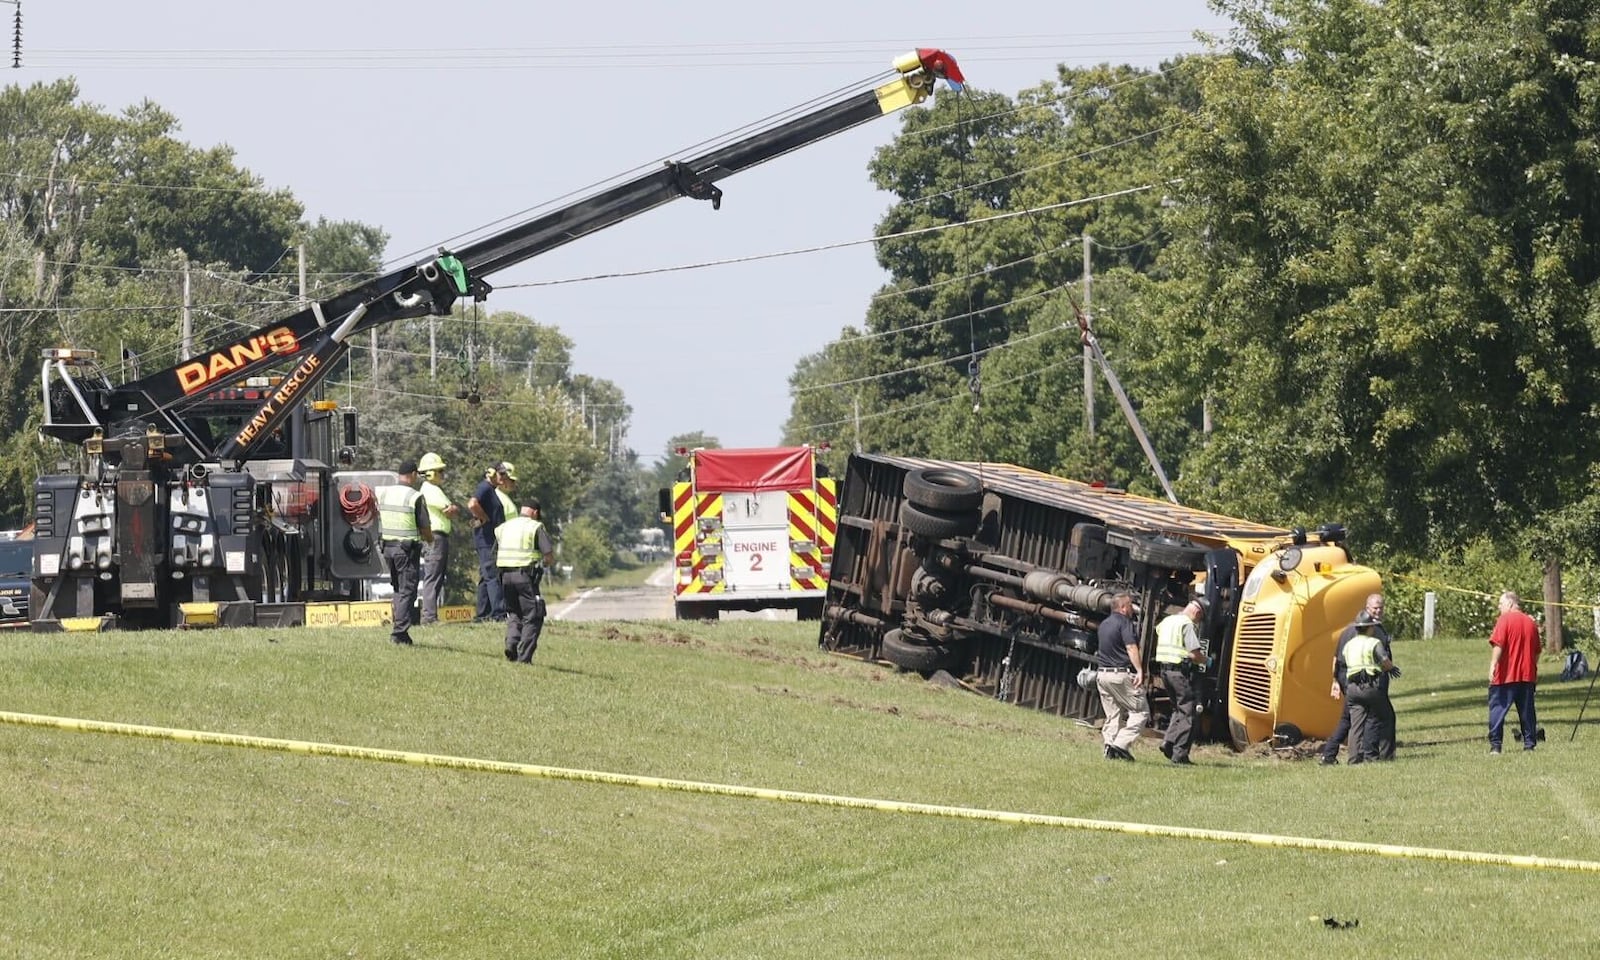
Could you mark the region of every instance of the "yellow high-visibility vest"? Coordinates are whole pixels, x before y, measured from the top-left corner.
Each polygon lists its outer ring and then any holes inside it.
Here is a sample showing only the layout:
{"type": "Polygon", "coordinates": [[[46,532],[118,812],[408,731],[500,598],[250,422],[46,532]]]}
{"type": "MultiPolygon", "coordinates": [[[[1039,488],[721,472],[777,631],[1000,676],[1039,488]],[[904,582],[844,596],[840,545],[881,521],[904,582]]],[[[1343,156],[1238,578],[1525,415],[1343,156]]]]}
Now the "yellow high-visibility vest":
{"type": "Polygon", "coordinates": [[[452,529],[452,521],[445,515],[444,510],[451,504],[448,497],[439,486],[430,481],[424,481],[421,486],[421,494],[426,502],[430,518],[430,525],[434,532],[448,535],[452,529]]]}
{"type": "Polygon", "coordinates": [[[497,487],[494,492],[502,507],[503,517],[503,522],[508,521],[519,515],[519,510],[512,498],[497,487]]]}
{"type": "Polygon", "coordinates": [[[1343,648],[1343,656],[1346,664],[1347,676],[1355,676],[1380,673],[1382,668],[1376,652],[1382,641],[1377,637],[1357,633],[1347,640],[1343,648]]]}
{"type": "Polygon", "coordinates": [[[1164,618],[1157,626],[1157,641],[1156,660],[1161,663],[1178,664],[1190,659],[1190,655],[1186,642],[1186,633],[1193,625],[1187,614],[1180,612],[1164,618]]]}
{"type": "Polygon", "coordinates": [[[409,486],[401,483],[381,487],[377,492],[383,540],[418,540],[420,536],[415,514],[415,506],[421,494],[409,486]]]}
{"type": "Polygon", "coordinates": [[[525,569],[533,566],[537,552],[538,535],[543,526],[540,521],[530,517],[515,515],[496,528],[495,534],[497,543],[496,566],[503,569],[525,569]]]}

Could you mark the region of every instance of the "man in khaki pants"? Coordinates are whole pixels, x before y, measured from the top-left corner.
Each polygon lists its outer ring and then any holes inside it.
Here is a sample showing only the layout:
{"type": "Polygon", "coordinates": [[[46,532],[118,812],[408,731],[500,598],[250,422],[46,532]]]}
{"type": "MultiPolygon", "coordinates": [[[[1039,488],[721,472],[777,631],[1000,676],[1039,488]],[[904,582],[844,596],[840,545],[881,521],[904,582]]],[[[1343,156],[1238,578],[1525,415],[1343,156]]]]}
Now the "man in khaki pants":
{"type": "Polygon", "coordinates": [[[1140,735],[1150,714],[1144,688],[1144,676],[1136,632],[1131,621],[1132,601],[1129,593],[1120,591],[1113,595],[1111,612],[1098,627],[1097,671],[1099,691],[1105,719],[1102,729],[1105,759],[1134,761],[1130,748],[1140,735]]]}

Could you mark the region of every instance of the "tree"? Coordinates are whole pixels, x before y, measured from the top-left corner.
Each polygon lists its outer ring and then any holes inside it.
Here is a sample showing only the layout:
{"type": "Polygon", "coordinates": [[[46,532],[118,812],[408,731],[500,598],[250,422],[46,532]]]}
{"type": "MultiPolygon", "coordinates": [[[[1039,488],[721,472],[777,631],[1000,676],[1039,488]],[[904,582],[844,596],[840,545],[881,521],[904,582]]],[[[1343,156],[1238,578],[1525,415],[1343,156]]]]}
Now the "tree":
{"type": "Polygon", "coordinates": [[[600,464],[577,506],[578,517],[589,519],[603,535],[614,551],[627,549],[639,540],[639,531],[654,520],[654,505],[646,512],[647,497],[645,491],[644,475],[637,465],[637,457],[609,458],[600,464]]]}
{"type": "Polygon", "coordinates": [[[1240,24],[1237,55],[1207,64],[1202,117],[1179,135],[1184,176],[1174,223],[1181,236],[1163,265],[1186,286],[1162,321],[1168,341],[1190,343],[1197,375],[1177,390],[1192,406],[1201,383],[1213,391],[1216,431],[1185,463],[1192,488],[1217,506],[1268,520],[1315,509],[1349,520],[1380,546],[1416,554],[1453,548],[1464,529],[1518,531],[1583,495],[1600,447],[1594,424],[1600,393],[1594,302],[1600,265],[1600,169],[1582,158],[1598,131],[1600,14],[1580,3],[1501,2],[1464,18],[1454,4],[1420,2],[1401,5],[1284,1],[1221,4],[1240,24]]]}

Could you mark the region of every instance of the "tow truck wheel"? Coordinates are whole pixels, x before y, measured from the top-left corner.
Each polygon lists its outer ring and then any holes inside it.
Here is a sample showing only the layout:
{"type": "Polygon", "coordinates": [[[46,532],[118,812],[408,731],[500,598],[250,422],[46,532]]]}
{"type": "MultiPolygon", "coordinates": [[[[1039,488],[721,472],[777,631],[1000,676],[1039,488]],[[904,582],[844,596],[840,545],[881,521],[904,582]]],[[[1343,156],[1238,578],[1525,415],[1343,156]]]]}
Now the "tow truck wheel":
{"type": "Polygon", "coordinates": [[[1206,550],[1187,541],[1175,538],[1158,536],[1135,541],[1129,548],[1129,556],[1133,561],[1145,563],[1155,567],[1188,571],[1204,570],[1206,550]]]}
{"type": "Polygon", "coordinates": [[[900,517],[902,525],[915,534],[932,539],[939,540],[969,535],[977,529],[978,516],[975,511],[957,513],[935,510],[908,501],[902,504],[900,517]]]}
{"type": "Polygon", "coordinates": [[[907,639],[903,630],[897,628],[886,631],[881,640],[880,651],[883,658],[901,670],[926,674],[938,669],[946,664],[950,656],[950,650],[943,645],[913,642],[907,639]]]}
{"type": "Polygon", "coordinates": [[[932,467],[914,469],[907,473],[903,482],[903,493],[909,502],[931,510],[958,513],[977,510],[983,501],[981,484],[975,475],[951,468],[932,467]]]}

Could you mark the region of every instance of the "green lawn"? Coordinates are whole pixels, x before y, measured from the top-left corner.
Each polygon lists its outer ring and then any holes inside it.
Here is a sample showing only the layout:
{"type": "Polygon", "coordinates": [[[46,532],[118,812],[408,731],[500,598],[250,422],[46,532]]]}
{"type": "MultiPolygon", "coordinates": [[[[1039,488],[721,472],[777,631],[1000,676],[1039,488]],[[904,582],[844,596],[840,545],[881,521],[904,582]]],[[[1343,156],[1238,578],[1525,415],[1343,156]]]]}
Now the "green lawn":
{"type": "MultiPolygon", "coordinates": [[[[1213,956],[1574,957],[1595,955],[1594,875],[981,822],[0,725],[1,955],[11,957],[1036,957],[1213,956]],[[1361,921],[1355,929],[1328,930],[1326,916],[1361,921]]],[[[1536,753],[1488,757],[1483,736],[1486,647],[1480,640],[1398,644],[1401,760],[1358,770],[1207,745],[1191,770],[1170,767],[1147,745],[1134,765],[1102,760],[1094,730],[816,651],[814,625],[738,621],[717,625],[553,623],[532,669],[503,662],[498,628],[463,626],[415,630],[418,648],[393,648],[379,629],[0,635],[0,709],[817,793],[1301,836],[1600,861],[1600,702],[1567,742],[1588,684],[1545,683],[1539,701],[1550,740],[1536,753]]]]}

